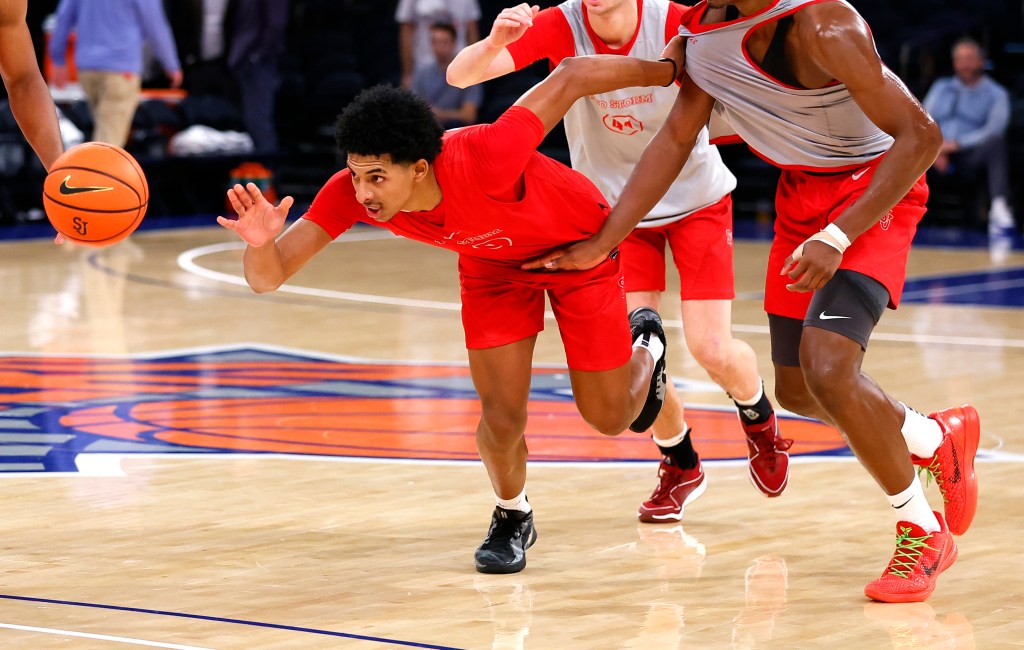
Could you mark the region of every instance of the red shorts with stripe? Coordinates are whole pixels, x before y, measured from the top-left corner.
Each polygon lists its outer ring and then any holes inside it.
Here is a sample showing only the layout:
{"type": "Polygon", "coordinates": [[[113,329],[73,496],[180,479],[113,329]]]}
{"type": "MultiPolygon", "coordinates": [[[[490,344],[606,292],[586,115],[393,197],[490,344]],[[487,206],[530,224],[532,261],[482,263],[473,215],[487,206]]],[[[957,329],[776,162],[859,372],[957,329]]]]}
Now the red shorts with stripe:
{"type": "Polygon", "coordinates": [[[666,286],[666,243],[669,248],[680,277],[681,300],[704,300],[723,299],[730,300],[734,298],[732,211],[731,195],[726,195],[720,201],[665,226],[634,229],[620,245],[626,291],[664,291],[666,286]]]}
{"type": "Polygon", "coordinates": [[[545,293],[548,297],[563,343],[569,368],[582,371],[603,371],[617,368],[628,362],[632,352],[620,261],[618,256],[586,271],[556,272],[528,271],[482,259],[460,256],[459,265],[462,300],[462,316],[467,349],[485,349],[505,345],[533,336],[544,329],[545,313],[545,293]]]}
{"type": "MultiPolygon", "coordinates": [[[[834,220],[865,192],[881,157],[857,170],[823,174],[803,171],[783,170],[777,189],[775,235],[769,256],[765,293],[766,313],[803,320],[813,294],[809,292],[792,292],[785,288],[795,280],[779,274],[786,259],[800,244],[834,220]]],[[[908,253],[918,225],[925,212],[928,189],[923,175],[903,199],[878,222],[854,240],[844,254],[839,268],[859,272],[880,282],[889,292],[889,308],[896,309],[905,283],[908,253]]]]}

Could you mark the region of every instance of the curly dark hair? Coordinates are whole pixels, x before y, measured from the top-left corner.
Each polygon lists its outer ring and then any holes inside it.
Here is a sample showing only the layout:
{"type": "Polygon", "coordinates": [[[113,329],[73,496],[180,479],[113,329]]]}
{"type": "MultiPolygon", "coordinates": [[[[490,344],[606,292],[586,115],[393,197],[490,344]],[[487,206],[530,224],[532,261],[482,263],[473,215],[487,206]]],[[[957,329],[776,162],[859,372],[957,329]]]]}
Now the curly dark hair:
{"type": "Polygon", "coordinates": [[[361,91],[338,117],[335,137],[340,152],[361,155],[389,155],[393,162],[410,164],[422,159],[432,163],[441,151],[443,130],[426,101],[407,89],[384,85],[378,85],[361,91]]]}

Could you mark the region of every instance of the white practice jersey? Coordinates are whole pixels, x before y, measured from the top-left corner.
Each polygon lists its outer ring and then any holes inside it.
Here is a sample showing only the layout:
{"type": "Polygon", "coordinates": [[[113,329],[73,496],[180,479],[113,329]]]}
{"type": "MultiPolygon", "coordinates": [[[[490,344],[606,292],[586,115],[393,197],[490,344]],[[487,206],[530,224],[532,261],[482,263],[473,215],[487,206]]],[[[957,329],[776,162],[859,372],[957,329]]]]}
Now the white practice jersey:
{"type": "MultiPolygon", "coordinates": [[[[566,114],[564,121],[573,168],[587,176],[614,205],[629,176],[647,145],[666,119],[678,93],[678,87],[674,84],[665,88],[629,88],[579,99],[566,114]]],[[[736,179],[724,164],[716,147],[709,145],[707,129],[703,129],[692,153],[678,177],[664,197],[638,226],[645,227],[664,225],[717,202],[736,187],[736,179]]],[[[666,0],[643,0],[639,32],[628,56],[657,61],[666,43],[666,22],[669,4],[666,0]]],[[[581,0],[569,0],[559,5],[573,32],[576,55],[597,54],[585,23],[581,0]]]]}
{"type": "Polygon", "coordinates": [[[685,66],[688,74],[698,86],[717,100],[712,125],[722,119],[758,154],[782,168],[809,169],[826,169],[855,167],[878,157],[891,147],[893,139],[871,122],[854,100],[844,84],[835,84],[819,89],[794,88],[772,78],[751,62],[744,50],[745,37],[761,24],[795,12],[804,6],[822,0],[779,0],[764,12],[725,23],[702,25],[684,22],[679,33],[687,38],[685,66]]]}

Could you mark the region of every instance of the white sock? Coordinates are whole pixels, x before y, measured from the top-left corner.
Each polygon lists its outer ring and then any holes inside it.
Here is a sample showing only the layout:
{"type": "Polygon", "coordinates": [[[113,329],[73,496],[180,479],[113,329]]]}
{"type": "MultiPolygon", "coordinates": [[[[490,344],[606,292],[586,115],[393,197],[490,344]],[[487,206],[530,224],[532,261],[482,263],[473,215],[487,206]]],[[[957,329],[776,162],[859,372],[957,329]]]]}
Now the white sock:
{"type": "Polygon", "coordinates": [[[681,443],[686,437],[689,431],[689,428],[684,420],[682,427],[682,431],[678,434],[668,439],[659,439],[656,434],[652,436],[653,441],[659,446],[665,448],[671,448],[681,443]]]}
{"type": "Polygon", "coordinates": [[[763,385],[763,381],[759,381],[759,386],[758,390],[754,396],[748,400],[742,400],[732,397],[733,401],[742,406],[753,406],[757,404],[761,399],[764,394],[763,385]]]}
{"type": "Polygon", "coordinates": [[[901,429],[909,450],[915,456],[926,459],[932,457],[943,439],[943,433],[938,423],[904,404],[900,402],[905,410],[905,419],[901,429]]]}
{"type": "Polygon", "coordinates": [[[897,515],[898,521],[906,521],[917,525],[927,532],[935,532],[940,530],[940,525],[925,496],[922,484],[915,475],[910,485],[904,490],[894,495],[886,495],[890,503],[897,515]]]}
{"type": "Polygon", "coordinates": [[[651,354],[654,361],[657,362],[661,357],[664,352],[664,345],[658,336],[652,333],[644,333],[633,342],[633,348],[642,348],[646,350],[651,354]]]}
{"type": "Polygon", "coordinates": [[[1014,226],[1014,217],[1005,198],[1003,197],[995,197],[992,201],[989,217],[990,221],[990,226],[994,226],[1004,228],[1009,228],[1014,226]]]}
{"type": "Polygon", "coordinates": [[[509,499],[502,499],[496,495],[496,502],[498,506],[510,510],[515,510],[528,513],[532,511],[532,507],[528,501],[526,495],[525,485],[523,489],[516,497],[509,499]]]}

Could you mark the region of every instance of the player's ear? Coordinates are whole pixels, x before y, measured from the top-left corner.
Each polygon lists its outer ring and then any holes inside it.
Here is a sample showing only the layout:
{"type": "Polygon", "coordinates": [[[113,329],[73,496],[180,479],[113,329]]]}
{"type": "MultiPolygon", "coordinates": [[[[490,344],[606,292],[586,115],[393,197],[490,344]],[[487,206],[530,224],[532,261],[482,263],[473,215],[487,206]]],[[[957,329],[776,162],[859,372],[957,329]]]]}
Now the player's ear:
{"type": "Polygon", "coordinates": [[[421,180],[425,178],[430,168],[430,163],[424,159],[420,159],[413,164],[412,169],[415,180],[421,180]]]}

